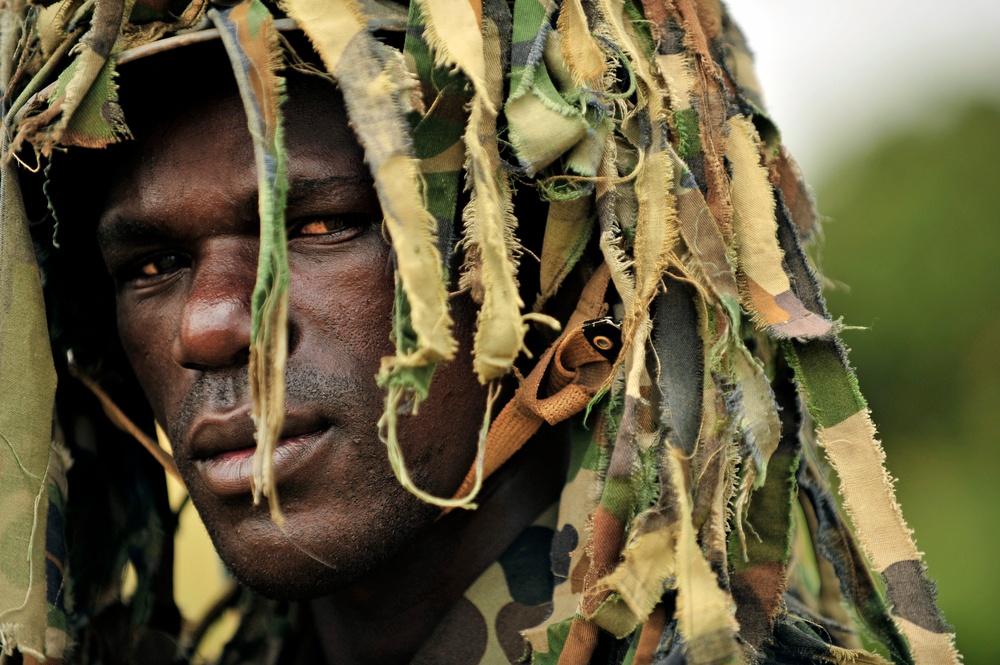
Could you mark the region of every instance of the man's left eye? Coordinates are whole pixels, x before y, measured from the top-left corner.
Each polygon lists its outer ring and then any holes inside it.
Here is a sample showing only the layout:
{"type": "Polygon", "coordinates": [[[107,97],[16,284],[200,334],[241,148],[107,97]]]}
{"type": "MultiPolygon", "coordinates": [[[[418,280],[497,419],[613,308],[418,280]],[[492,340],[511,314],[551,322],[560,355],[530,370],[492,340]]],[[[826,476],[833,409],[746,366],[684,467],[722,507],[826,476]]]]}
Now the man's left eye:
{"type": "Polygon", "coordinates": [[[357,230],[366,222],[358,216],[348,215],[338,215],[329,217],[307,220],[293,225],[289,231],[289,237],[318,236],[334,236],[357,230]]]}

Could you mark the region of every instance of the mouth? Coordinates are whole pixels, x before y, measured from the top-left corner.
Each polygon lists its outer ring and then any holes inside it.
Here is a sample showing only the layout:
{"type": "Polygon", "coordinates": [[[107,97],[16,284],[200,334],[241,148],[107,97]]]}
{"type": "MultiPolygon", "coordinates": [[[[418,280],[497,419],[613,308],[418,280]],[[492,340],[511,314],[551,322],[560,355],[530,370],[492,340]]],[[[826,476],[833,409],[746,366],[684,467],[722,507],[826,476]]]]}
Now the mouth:
{"type": "MultiPolygon", "coordinates": [[[[207,490],[221,498],[250,494],[251,488],[252,468],[256,445],[253,435],[253,425],[247,412],[216,420],[203,420],[194,429],[191,440],[192,460],[207,490]]],[[[313,467],[312,460],[332,433],[333,426],[328,422],[318,419],[299,417],[289,414],[273,455],[274,480],[279,486],[292,481],[313,467]]]]}

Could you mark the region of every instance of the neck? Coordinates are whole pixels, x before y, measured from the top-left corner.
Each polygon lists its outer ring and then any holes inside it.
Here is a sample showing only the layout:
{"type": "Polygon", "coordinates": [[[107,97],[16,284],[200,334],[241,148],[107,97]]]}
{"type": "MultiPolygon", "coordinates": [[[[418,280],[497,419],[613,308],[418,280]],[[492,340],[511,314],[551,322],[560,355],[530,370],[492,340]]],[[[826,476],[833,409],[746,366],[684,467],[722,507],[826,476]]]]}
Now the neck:
{"type": "Polygon", "coordinates": [[[558,500],[565,475],[567,452],[565,427],[544,428],[484,484],[474,511],[457,509],[442,517],[389,562],[359,581],[313,602],[311,606],[326,662],[350,665],[388,665],[408,662],[463,593],[547,507],[558,500]]]}

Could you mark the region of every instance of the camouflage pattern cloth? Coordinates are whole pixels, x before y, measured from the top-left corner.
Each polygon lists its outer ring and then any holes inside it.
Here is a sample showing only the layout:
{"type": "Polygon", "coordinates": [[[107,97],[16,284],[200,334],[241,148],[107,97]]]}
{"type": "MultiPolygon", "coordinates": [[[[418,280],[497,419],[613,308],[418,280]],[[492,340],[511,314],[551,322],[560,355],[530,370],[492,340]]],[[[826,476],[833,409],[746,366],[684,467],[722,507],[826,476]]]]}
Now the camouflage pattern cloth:
{"type": "MultiPolygon", "coordinates": [[[[281,98],[285,52],[278,25],[300,29],[338,86],[372,174],[395,258],[394,355],[384,358],[378,380],[387,397],[378,426],[396,477],[414,494],[447,510],[472,507],[482,482],[547,423],[571,420],[577,435],[551,541],[552,598],[542,593],[546,571],[523,580],[549,536],[533,528],[471,587],[423,653],[436,663],[455,650],[490,663],[525,654],[535,663],[959,663],[959,655],[898,504],[871,418],[804,247],[816,234],[817,216],[800,174],[763,105],[744,38],[718,0],[416,0],[405,7],[390,0],[247,0],[215,6],[196,0],[167,13],[162,4],[123,0],[14,2],[0,8],[0,75],[4,104],[0,278],[0,486],[5,508],[0,525],[0,637],[5,651],[59,658],[75,636],[75,661],[111,660],[108,649],[136,654],[179,632],[179,619],[155,599],[169,598],[170,534],[175,517],[163,497],[162,472],[113,425],[144,438],[132,421],[151,422],[147,405],[112,373],[114,349],[85,323],[110,312],[86,311],[86,294],[73,298],[74,277],[61,274],[59,241],[41,240],[46,302],[33,258],[14,157],[36,172],[54,152],[129,139],[128,121],[118,103],[116,68],[146,53],[188,43],[192,29],[214,27],[234,68],[254,142],[260,194],[260,278],[254,293],[250,376],[259,432],[253,486],[282,520],[269,457],[282,426],[287,310],[281,98]],[[553,340],[496,418],[485,414],[478,458],[455,497],[431,497],[409,478],[396,427],[429,393],[436,367],[454,358],[448,287],[455,279],[479,305],[472,362],[479,379],[494,390],[513,370],[531,328],[553,340]],[[539,294],[527,304],[519,296],[520,236],[533,226],[542,233],[539,294]],[[74,461],[62,499],[45,502],[54,412],[74,461]],[[73,607],[45,601],[43,569],[68,550],[73,607]],[[139,591],[128,609],[120,604],[121,569],[128,561],[137,571],[139,591]],[[547,207],[546,218],[516,216],[514,189],[547,207]],[[110,611],[130,614],[128,631],[114,641],[102,627],[110,611]],[[64,549],[57,520],[43,539],[43,525],[64,507],[72,538],[64,549]],[[46,314],[61,385],[53,408],[53,359],[45,342],[46,314]],[[855,622],[877,648],[863,649],[850,625],[855,622]],[[484,639],[453,646],[461,633],[485,635],[484,639]],[[380,37],[402,32],[402,51],[380,37]],[[844,511],[830,489],[835,471],[844,511]],[[249,66],[261,73],[255,86],[246,79],[249,66]]],[[[278,635],[296,622],[294,608],[252,601],[223,662],[261,662],[251,635],[278,635]]],[[[149,447],[169,470],[170,462],[153,442],[149,447]]]]}
{"type": "Polygon", "coordinates": [[[555,505],[535,520],[491,566],[480,575],[438,625],[435,631],[411,661],[412,665],[486,665],[524,662],[528,652],[520,632],[536,625],[552,612],[551,600],[554,584],[566,582],[554,575],[551,555],[558,513],[555,505]]]}

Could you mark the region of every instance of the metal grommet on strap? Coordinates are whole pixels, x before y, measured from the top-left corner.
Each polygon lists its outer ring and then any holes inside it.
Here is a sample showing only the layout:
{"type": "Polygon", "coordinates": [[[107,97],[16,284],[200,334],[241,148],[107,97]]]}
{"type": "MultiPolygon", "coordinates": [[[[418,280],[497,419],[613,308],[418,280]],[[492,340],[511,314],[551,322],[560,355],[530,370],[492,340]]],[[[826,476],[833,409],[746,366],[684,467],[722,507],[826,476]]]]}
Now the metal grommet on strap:
{"type": "Polygon", "coordinates": [[[613,342],[607,336],[599,335],[594,337],[592,341],[593,345],[598,349],[603,351],[607,351],[613,348],[613,342]]]}
{"type": "Polygon", "coordinates": [[[590,320],[583,323],[582,330],[585,337],[598,353],[612,363],[616,360],[621,348],[621,324],[609,316],[604,318],[590,320]]]}

